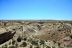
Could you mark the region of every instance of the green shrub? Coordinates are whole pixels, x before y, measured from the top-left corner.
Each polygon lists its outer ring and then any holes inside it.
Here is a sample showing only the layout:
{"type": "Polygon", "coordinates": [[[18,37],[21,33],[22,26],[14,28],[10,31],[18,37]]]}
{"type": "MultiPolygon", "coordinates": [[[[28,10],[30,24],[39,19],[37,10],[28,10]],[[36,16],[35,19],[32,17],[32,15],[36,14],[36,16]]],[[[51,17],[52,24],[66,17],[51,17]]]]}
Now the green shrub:
{"type": "Polygon", "coordinates": [[[11,42],[11,40],[9,43],[10,46],[11,42]]]}
{"type": "Polygon", "coordinates": [[[32,41],[31,44],[34,45],[38,45],[38,41],[32,41]]]}
{"type": "Polygon", "coordinates": [[[7,48],[17,48],[14,46],[10,46],[7,48]]]}
{"type": "Polygon", "coordinates": [[[25,41],[28,39],[26,38],[22,39],[25,41]]]}
{"type": "Polygon", "coordinates": [[[45,47],[48,48],[52,48],[49,46],[45,47]]]}
{"type": "Polygon", "coordinates": [[[6,43],[3,47],[2,45],[2,48],[7,48],[7,44],[6,43]]]}
{"type": "Polygon", "coordinates": [[[32,48],[32,45],[30,45],[30,48],[32,48]]]}
{"type": "Polygon", "coordinates": [[[24,42],[19,46],[24,47],[28,46],[27,45],[27,44],[28,43],[24,42]]]}
{"type": "Polygon", "coordinates": [[[36,47],[34,48],[41,48],[38,46],[36,47]]]}
{"type": "Polygon", "coordinates": [[[17,39],[18,42],[21,42],[22,37],[21,39],[20,35],[17,39]]]}
{"type": "Polygon", "coordinates": [[[44,40],[40,40],[40,45],[44,44],[45,43],[44,40]]]}
{"type": "Polygon", "coordinates": [[[12,45],[16,44],[15,43],[15,40],[12,40],[12,45]]]}
{"type": "Polygon", "coordinates": [[[72,39],[72,35],[70,35],[71,40],[72,39]]]}

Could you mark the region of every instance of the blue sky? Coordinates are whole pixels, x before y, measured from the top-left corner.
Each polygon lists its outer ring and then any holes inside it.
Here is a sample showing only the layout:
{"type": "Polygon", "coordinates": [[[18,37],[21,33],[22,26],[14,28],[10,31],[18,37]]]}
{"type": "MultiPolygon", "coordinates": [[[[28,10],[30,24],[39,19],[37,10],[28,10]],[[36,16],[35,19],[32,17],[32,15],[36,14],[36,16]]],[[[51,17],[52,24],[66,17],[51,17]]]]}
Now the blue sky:
{"type": "Polygon", "coordinates": [[[30,20],[28,19],[35,20],[47,19],[60,20],[72,20],[72,0],[0,0],[0,21],[1,19],[6,20],[10,19],[9,20],[11,19],[12,20],[18,19],[25,20],[30,20]]]}

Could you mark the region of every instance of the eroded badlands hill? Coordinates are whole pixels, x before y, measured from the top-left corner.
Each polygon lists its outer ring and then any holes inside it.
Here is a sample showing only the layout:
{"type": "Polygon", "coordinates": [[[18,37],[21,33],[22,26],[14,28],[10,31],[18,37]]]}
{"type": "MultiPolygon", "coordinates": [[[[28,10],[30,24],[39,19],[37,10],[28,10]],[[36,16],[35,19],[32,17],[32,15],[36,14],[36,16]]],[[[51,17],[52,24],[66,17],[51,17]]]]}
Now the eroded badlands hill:
{"type": "Polygon", "coordinates": [[[68,48],[72,47],[72,22],[70,21],[71,22],[67,21],[68,22],[64,21],[0,21],[0,44],[1,42],[0,47],[3,48],[68,48]],[[6,32],[10,32],[8,33],[6,35],[6,32]],[[11,34],[14,33],[13,35],[11,34]]]}

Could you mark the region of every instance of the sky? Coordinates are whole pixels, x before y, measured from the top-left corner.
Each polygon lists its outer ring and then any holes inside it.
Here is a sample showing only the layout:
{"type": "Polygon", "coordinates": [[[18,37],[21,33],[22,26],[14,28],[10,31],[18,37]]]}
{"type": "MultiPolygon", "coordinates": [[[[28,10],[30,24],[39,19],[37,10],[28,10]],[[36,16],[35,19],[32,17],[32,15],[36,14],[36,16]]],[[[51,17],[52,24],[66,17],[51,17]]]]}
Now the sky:
{"type": "Polygon", "coordinates": [[[0,0],[0,20],[52,20],[50,19],[55,20],[72,20],[72,0],[0,0]]]}

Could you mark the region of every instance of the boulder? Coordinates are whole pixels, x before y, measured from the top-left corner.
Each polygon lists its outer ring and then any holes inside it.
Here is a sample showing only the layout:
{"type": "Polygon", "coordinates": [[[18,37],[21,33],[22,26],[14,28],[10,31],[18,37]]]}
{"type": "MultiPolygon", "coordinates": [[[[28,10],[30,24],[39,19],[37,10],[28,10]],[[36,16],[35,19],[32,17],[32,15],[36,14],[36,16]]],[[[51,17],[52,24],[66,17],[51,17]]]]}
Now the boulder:
{"type": "Polygon", "coordinates": [[[13,34],[10,30],[9,32],[7,32],[0,34],[0,44],[2,44],[11,39],[12,37],[13,39],[13,37],[16,32],[13,32],[13,34]]]}

